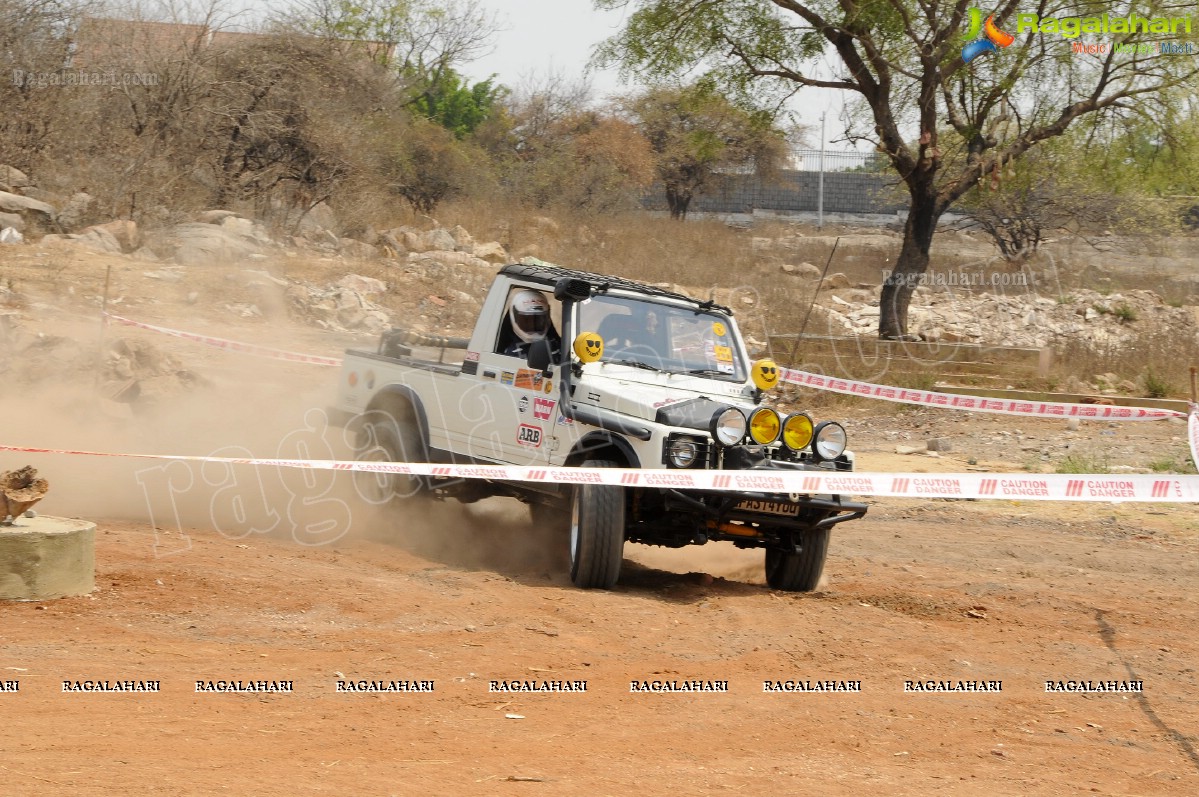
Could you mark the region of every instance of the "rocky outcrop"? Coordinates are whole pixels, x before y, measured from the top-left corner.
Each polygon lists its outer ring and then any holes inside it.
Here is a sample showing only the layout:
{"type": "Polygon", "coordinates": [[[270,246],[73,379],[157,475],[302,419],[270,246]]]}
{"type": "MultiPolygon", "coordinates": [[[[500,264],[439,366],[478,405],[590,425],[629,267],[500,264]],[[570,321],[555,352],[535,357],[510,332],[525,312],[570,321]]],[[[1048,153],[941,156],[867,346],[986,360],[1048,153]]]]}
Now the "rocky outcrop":
{"type": "Polygon", "coordinates": [[[0,211],[11,213],[21,216],[26,223],[44,231],[49,231],[56,228],[56,209],[49,204],[30,197],[4,191],[0,191],[0,211]]]}
{"type": "MultiPolygon", "coordinates": [[[[1191,308],[1171,306],[1155,293],[1141,290],[1106,295],[1081,289],[1055,299],[1030,293],[1010,294],[955,292],[918,288],[908,311],[908,332],[930,342],[962,342],[1035,348],[1056,345],[1071,339],[1085,340],[1096,348],[1124,343],[1145,329],[1172,329],[1180,335],[1199,333],[1199,326],[1191,308]]],[[[877,294],[871,301],[861,301],[856,293],[851,300],[834,294],[822,299],[816,309],[821,334],[873,336],[877,333],[879,313],[877,294]]]]}
{"type": "Polygon", "coordinates": [[[215,262],[238,262],[263,253],[275,243],[262,226],[244,218],[234,215],[219,216],[213,213],[210,218],[220,218],[218,223],[191,222],[177,225],[152,237],[150,244],[152,249],[164,257],[186,266],[200,266],[215,262]]]}
{"type": "Polygon", "coordinates": [[[0,182],[8,186],[12,189],[20,189],[34,185],[29,178],[23,171],[8,165],[0,165],[0,182]]]}

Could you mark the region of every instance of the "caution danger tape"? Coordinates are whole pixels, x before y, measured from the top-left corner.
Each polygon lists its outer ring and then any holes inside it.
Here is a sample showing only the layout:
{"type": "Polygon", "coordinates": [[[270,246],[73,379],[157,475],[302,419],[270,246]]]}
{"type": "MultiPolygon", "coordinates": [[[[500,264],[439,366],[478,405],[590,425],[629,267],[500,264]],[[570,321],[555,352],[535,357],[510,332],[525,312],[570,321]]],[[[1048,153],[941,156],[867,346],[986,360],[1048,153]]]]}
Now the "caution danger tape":
{"type": "Polygon", "coordinates": [[[136,321],[109,313],[103,313],[107,318],[120,324],[157,332],[171,336],[200,343],[220,349],[273,359],[335,367],[341,367],[342,359],[298,353],[242,342],[177,330],[136,321]]]}
{"type": "Polygon", "coordinates": [[[888,497],[1042,500],[1117,502],[1199,502],[1199,475],[1105,475],[985,473],[780,472],[647,470],[623,468],[603,469],[521,466],[453,465],[359,461],[275,459],[101,452],[20,447],[0,445],[0,451],[27,453],[128,458],[405,475],[447,478],[671,488],[746,493],[843,494],[888,497]]]}
{"type": "Polygon", "coordinates": [[[833,392],[910,404],[978,412],[1049,417],[1120,421],[1159,420],[1174,417],[1186,417],[1187,413],[1166,409],[1072,403],[998,399],[888,386],[829,376],[791,369],[781,369],[781,381],[833,392]]]}
{"type": "MultiPolygon", "coordinates": [[[[1039,402],[997,399],[889,386],[828,376],[799,370],[783,368],[780,377],[781,381],[827,391],[916,405],[979,412],[1016,415],[1118,421],[1159,420],[1174,417],[1186,417],[1187,413],[1166,409],[1055,402],[1039,402]]],[[[121,324],[152,331],[230,351],[273,359],[335,367],[342,366],[342,359],[280,350],[249,343],[183,331],[140,322],[106,312],[106,318],[121,324]]]]}

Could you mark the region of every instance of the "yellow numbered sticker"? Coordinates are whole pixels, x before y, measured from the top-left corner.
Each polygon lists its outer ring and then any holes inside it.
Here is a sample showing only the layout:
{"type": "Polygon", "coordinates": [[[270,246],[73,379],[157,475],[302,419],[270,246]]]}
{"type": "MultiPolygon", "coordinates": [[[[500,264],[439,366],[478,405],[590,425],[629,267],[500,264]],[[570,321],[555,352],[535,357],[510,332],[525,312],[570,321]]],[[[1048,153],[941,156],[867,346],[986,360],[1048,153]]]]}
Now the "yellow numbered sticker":
{"type": "Polygon", "coordinates": [[[720,322],[714,322],[712,328],[714,334],[719,337],[724,337],[727,331],[725,325],[720,322]]]}
{"type": "Polygon", "coordinates": [[[779,369],[776,363],[770,359],[763,359],[755,362],[752,367],[752,380],[757,387],[762,390],[768,390],[776,385],[779,379],[779,369]]]}
{"type": "Polygon", "coordinates": [[[595,332],[585,332],[578,335],[573,342],[573,350],[581,362],[588,363],[598,361],[603,354],[604,340],[595,332]]]}
{"type": "Polygon", "coordinates": [[[727,346],[720,346],[718,345],[714,347],[715,359],[719,362],[733,362],[733,355],[732,348],[727,346]]]}

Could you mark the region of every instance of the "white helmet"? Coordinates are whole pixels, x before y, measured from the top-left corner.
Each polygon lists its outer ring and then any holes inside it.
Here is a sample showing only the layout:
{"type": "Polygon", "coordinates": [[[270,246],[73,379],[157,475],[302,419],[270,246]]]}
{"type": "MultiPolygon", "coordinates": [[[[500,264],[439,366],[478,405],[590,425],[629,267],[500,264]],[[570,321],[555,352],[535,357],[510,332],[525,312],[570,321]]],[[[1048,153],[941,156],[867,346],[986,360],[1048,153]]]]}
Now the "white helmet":
{"type": "Polygon", "coordinates": [[[519,338],[526,343],[544,339],[550,326],[549,304],[544,295],[537,291],[525,289],[518,292],[511,298],[510,317],[512,328],[519,338]]]}

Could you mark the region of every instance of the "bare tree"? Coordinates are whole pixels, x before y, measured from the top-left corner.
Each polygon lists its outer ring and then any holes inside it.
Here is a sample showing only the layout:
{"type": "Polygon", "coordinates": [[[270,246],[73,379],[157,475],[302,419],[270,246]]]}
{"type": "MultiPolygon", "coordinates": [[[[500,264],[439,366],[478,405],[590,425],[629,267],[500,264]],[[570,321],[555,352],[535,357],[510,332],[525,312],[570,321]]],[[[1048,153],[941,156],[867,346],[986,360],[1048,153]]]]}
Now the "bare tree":
{"type": "Polygon", "coordinates": [[[26,169],[35,167],[43,157],[46,149],[53,146],[56,135],[70,128],[69,109],[63,104],[64,72],[70,63],[72,22],[88,7],[83,0],[0,0],[0,161],[26,169]]]}
{"type": "Polygon", "coordinates": [[[475,60],[489,50],[494,32],[498,27],[497,17],[466,0],[365,0],[361,3],[347,3],[340,0],[297,0],[295,4],[276,16],[284,27],[337,42],[342,51],[366,51],[378,63],[398,75],[409,89],[407,102],[412,103],[441,83],[454,67],[475,60]]]}

